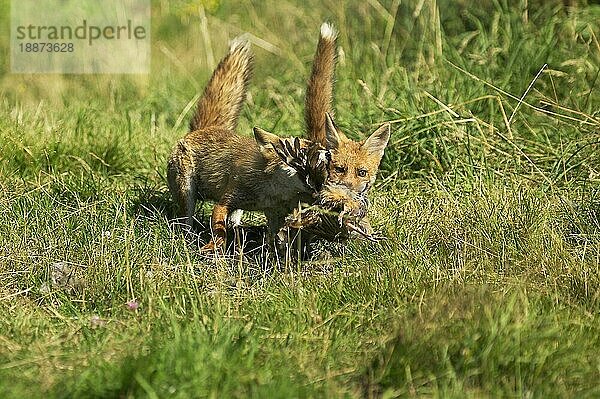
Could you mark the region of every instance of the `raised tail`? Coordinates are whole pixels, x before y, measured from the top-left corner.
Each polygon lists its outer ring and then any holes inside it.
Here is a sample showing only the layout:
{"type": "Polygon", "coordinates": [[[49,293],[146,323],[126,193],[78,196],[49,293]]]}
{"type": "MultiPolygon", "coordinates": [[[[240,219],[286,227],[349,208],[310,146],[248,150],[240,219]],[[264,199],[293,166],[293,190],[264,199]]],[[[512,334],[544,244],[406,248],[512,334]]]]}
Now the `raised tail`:
{"type": "Polygon", "coordinates": [[[191,131],[209,127],[217,127],[231,130],[235,130],[241,109],[246,96],[247,89],[252,73],[253,57],[248,40],[241,36],[232,40],[228,54],[219,63],[205,89],[203,94],[198,103],[195,114],[189,125],[191,131]]]}
{"type": "Polygon", "coordinates": [[[337,32],[331,24],[327,23],[322,23],[320,30],[320,36],[313,63],[312,71],[307,87],[305,103],[305,118],[308,135],[309,140],[317,142],[325,146],[326,142],[325,124],[326,113],[333,114],[332,104],[335,62],[336,64],[336,44],[337,32]]]}

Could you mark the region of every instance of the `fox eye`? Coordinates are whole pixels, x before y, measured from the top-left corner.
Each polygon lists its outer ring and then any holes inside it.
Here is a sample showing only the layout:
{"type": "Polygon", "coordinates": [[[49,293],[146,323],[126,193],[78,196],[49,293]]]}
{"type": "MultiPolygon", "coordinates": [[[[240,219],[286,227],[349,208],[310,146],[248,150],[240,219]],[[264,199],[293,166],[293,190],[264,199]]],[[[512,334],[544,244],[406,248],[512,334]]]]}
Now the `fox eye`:
{"type": "Polygon", "coordinates": [[[367,175],[367,170],[365,169],[358,169],[357,171],[357,175],[360,177],[366,177],[367,175]]]}
{"type": "Polygon", "coordinates": [[[345,167],[341,166],[335,166],[334,168],[335,172],[341,174],[345,173],[346,169],[345,167]]]}

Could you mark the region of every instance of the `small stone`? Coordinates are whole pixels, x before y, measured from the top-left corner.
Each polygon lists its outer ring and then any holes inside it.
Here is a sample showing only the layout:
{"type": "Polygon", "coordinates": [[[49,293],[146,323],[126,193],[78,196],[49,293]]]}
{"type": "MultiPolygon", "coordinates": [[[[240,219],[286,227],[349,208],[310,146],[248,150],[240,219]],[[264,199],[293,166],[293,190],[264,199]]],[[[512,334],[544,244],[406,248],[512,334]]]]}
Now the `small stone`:
{"type": "Polygon", "coordinates": [[[96,328],[103,327],[105,326],[107,322],[106,320],[101,318],[97,315],[92,315],[89,322],[90,328],[94,329],[96,328]]]}

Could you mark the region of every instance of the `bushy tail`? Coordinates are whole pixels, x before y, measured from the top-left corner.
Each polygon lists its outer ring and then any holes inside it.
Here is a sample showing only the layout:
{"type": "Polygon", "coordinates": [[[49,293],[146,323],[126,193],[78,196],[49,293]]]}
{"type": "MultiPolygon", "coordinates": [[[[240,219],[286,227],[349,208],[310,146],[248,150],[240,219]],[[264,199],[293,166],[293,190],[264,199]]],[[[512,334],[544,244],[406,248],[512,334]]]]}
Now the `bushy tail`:
{"type": "Polygon", "coordinates": [[[244,37],[237,37],[231,42],[229,52],[221,61],[215,70],[203,93],[197,105],[196,113],[190,123],[190,131],[210,127],[216,127],[235,130],[243,103],[245,99],[248,84],[252,74],[253,55],[250,49],[250,44],[244,37]]]}
{"type": "Polygon", "coordinates": [[[313,63],[311,76],[308,82],[305,103],[305,119],[309,140],[326,145],[325,132],[325,114],[328,113],[332,114],[332,103],[335,63],[336,63],[336,44],[337,32],[330,23],[322,23],[320,30],[320,36],[313,63]]]}

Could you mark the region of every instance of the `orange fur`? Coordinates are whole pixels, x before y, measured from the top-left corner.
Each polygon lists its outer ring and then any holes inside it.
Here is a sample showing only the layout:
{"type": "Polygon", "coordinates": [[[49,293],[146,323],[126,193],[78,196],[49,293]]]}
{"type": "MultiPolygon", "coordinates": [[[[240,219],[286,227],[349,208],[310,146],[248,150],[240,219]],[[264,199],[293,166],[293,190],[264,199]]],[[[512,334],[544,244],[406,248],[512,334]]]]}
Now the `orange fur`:
{"type": "Polygon", "coordinates": [[[202,249],[213,250],[223,247],[226,235],[226,222],[233,210],[251,210],[264,211],[273,237],[284,224],[286,216],[292,211],[299,201],[311,201],[313,193],[297,175],[295,171],[280,160],[274,149],[280,138],[255,127],[255,138],[239,136],[234,131],[245,96],[252,66],[252,57],[248,43],[237,42],[232,46],[228,55],[220,62],[207,85],[191,124],[192,130],[176,144],[168,163],[168,181],[170,190],[179,210],[179,216],[186,225],[191,226],[196,203],[200,199],[216,201],[212,214],[211,227],[214,239],[202,249]]]}
{"type": "Polygon", "coordinates": [[[337,34],[330,24],[324,23],[321,27],[320,36],[313,62],[312,74],[308,82],[305,104],[305,118],[307,122],[307,135],[309,139],[323,145],[330,151],[331,159],[329,167],[328,183],[341,184],[358,193],[366,192],[374,182],[378,168],[390,135],[390,125],[386,124],[379,128],[367,140],[356,142],[348,139],[335,125],[333,121],[332,106],[333,79],[335,67],[336,41],[337,34]]]}
{"type": "MultiPolygon", "coordinates": [[[[343,203],[345,208],[354,206],[353,197],[366,196],[369,189],[374,184],[377,172],[391,133],[389,124],[384,124],[370,135],[366,140],[358,142],[348,139],[335,125],[333,118],[332,102],[333,94],[334,74],[336,63],[336,38],[337,34],[330,24],[324,23],[321,27],[319,40],[313,63],[312,72],[308,82],[305,103],[305,116],[308,138],[323,145],[329,151],[330,159],[327,172],[327,177],[320,195],[321,200],[336,205],[343,203]],[[345,187],[350,191],[342,192],[342,197],[327,192],[334,190],[339,187],[345,187]]],[[[370,231],[369,219],[365,217],[361,223],[370,231]]]]}
{"type": "Polygon", "coordinates": [[[335,63],[336,63],[336,43],[337,33],[333,27],[328,23],[324,23],[321,27],[320,35],[310,77],[308,83],[305,102],[305,119],[307,132],[307,136],[311,141],[325,145],[325,113],[333,114],[332,105],[335,63]]]}

